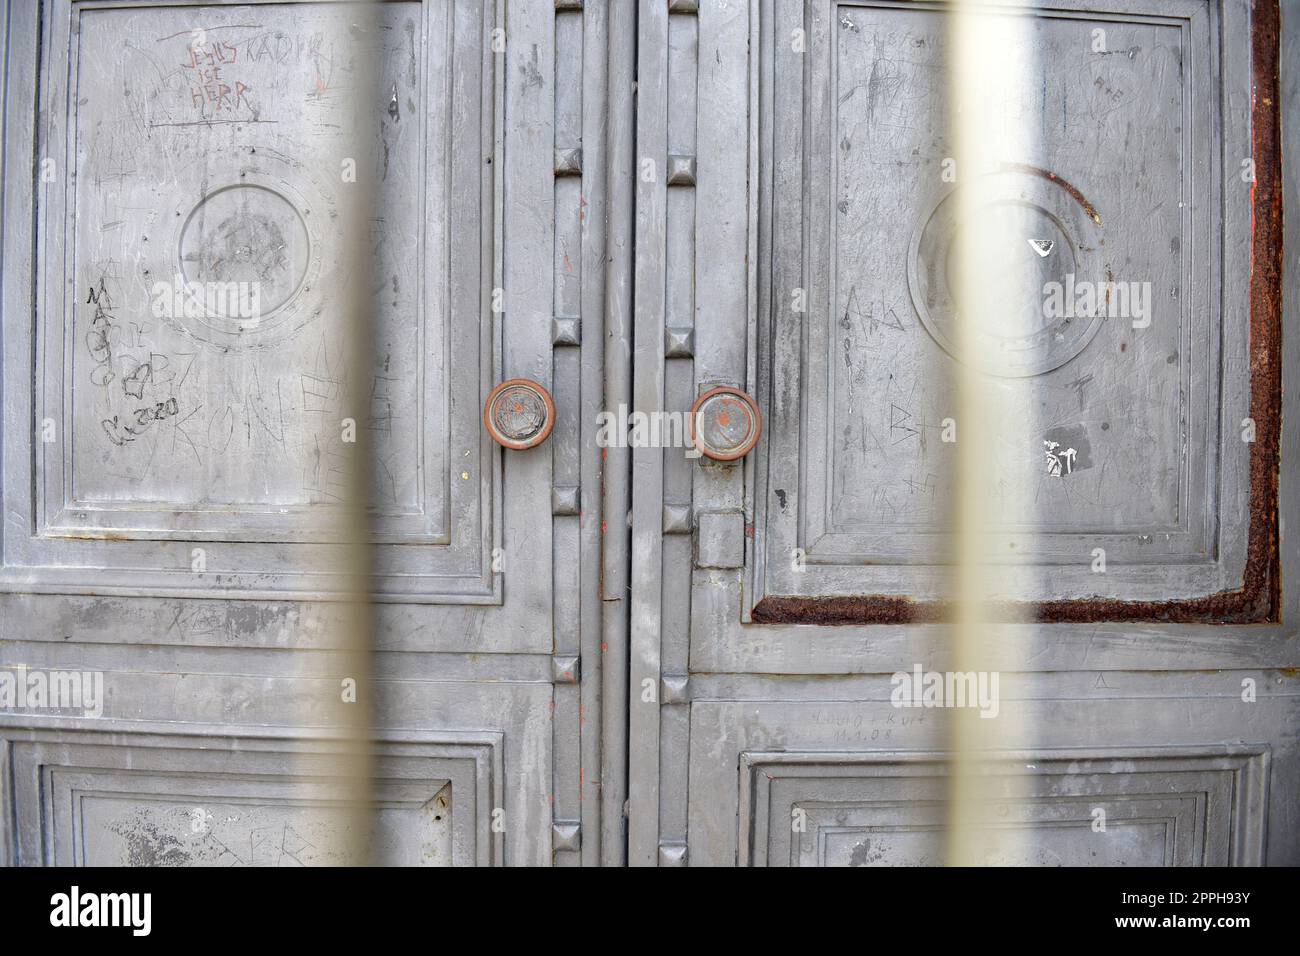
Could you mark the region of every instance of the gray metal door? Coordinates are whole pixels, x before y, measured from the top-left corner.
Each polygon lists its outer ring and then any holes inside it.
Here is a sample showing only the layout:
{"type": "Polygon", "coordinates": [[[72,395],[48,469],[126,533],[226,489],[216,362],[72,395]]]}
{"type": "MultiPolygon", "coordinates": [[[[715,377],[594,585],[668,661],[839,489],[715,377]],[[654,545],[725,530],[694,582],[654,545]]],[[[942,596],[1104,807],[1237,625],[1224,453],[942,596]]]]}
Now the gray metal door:
{"type": "Polygon", "coordinates": [[[1297,556],[1281,532],[1299,519],[1293,464],[1297,357],[1279,348],[1295,317],[1295,271],[1283,270],[1281,210],[1281,115],[1296,99],[1297,26],[1270,0],[1051,0],[1019,14],[1036,66],[1017,80],[1008,131],[1034,127],[1035,148],[981,174],[1028,264],[997,278],[1009,315],[1021,318],[1037,282],[1070,273],[1126,296],[1131,315],[1056,314],[1021,326],[979,381],[1024,414],[1028,442],[986,454],[997,619],[973,659],[952,641],[949,507],[969,470],[958,370],[970,366],[948,265],[968,176],[952,173],[945,86],[952,43],[938,4],[900,0],[423,0],[175,5],[147,0],[7,0],[0,28],[4,51],[0,649],[0,859],[9,864],[298,865],[353,860],[358,806],[375,859],[401,864],[888,864],[944,861],[965,712],[997,738],[982,754],[990,863],[1300,863],[1297,748],[1297,556]],[[930,706],[969,669],[976,708],[930,706]],[[647,442],[624,411],[677,417],[647,442]]]}
{"type": "MultiPolygon", "coordinates": [[[[600,601],[600,460],[593,437],[603,383],[605,5],[533,0],[413,0],[362,7],[325,2],[210,4],[17,0],[4,4],[3,483],[3,566],[0,602],[0,803],[1,857],[10,864],[300,865],[350,859],[339,837],[353,808],[339,783],[358,725],[371,740],[376,858],[404,864],[571,864],[601,861],[601,620],[623,604],[600,601]],[[369,461],[372,619],[351,615],[339,526],[360,455],[369,461]],[[495,384],[518,377],[539,387],[511,393],[484,427],[483,402],[495,384]],[[365,629],[377,648],[366,674],[355,651],[365,629]]],[[[614,786],[610,854],[621,855],[621,786],[614,786]]]]}
{"type": "MultiPolygon", "coordinates": [[[[964,419],[951,384],[976,357],[961,350],[948,256],[962,227],[958,192],[977,175],[953,170],[946,66],[956,48],[939,4],[888,0],[673,0],[639,7],[635,401],[638,408],[684,409],[719,385],[751,393],[764,419],[758,447],[739,461],[693,459],[672,448],[634,450],[629,861],[645,865],[850,865],[934,863],[945,859],[954,761],[953,630],[945,621],[947,530],[964,419]],[[909,688],[939,679],[933,700],[909,688]]],[[[1019,10],[1025,50],[1038,64],[1010,82],[1008,130],[1032,127],[1034,149],[977,172],[1020,234],[1008,251],[1040,283],[1057,271],[1152,297],[1128,314],[1046,316],[997,341],[1003,365],[980,380],[1034,425],[1024,447],[983,449],[995,626],[959,673],[997,726],[984,753],[987,862],[1185,865],[1299,862],[1296,593],[1300,557],[1278,534],[1299,519],[1294,471],[1298,448],[1278,388],[1300,370],[1279,342],[1295,335],[1295,256],[1288,257],[1283,331],[1279,103],[1293,120],[1297,76],[1285,72],[1279,100],[1279,4],[1262,0],[1050,0],[1019,10]],[[1002,519],[1027,501],[1036,511],[1030,524],[1002,519]]],[[[1005,312],[1018,317],[1038,290],[999,277],[1005,312]]],[[[1296,23],[1287,22],[1282,69],[1298,60],[1296,23]]]]}

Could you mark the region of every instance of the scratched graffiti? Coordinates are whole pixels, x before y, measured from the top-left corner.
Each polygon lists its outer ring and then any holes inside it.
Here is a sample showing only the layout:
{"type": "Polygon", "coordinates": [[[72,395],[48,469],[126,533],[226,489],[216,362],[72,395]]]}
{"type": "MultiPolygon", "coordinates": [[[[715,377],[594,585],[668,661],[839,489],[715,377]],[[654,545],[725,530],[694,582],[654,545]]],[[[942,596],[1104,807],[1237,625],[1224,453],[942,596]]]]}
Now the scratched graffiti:
{"type": "Polygon", "coordinates": [[[393,516],[438,514],[440,487],[426,482],[425,468],[442,452],[425,416],[445,427],[447,415],[428,407],[442,358],[428,356],[423,298],[429,294],[424,275],[426,148],[419,124],[402,123],[384,111],[366,115],[363,143],[346,134],[359,120],[354,69],[358,44],[372,44],[389,92],[401,101],[401,116],[420,115],[423,57],[418,4],[382,4],[376,30],[361,37],[349,11],[331,3],[252,7],[118,7],[83,11],[75,68],[81,97],[73,116],[78,148],[68,228],[75,250],[74,299],[63,307],[73,345],[65,347],[52,320],[46,330],[50,354],[69,356],[60,382],[70,429],[71,503],[148,505],[179,510],[246,509],[271,515],[338,502],[355,448],[344,423],[353,420],[375,461],[374,506],[393,516]],[[346,161],[380,183],[371,240],[374,364],[347,379],[344,303],[352,274],[337,228],[346,161]]]}
{"type": "MultiPolygon", "coordinates": [[[[1189,447],[1207,442],[1206,425],[1191,425],[1186,337],[1201,319],[1186,307],[1182,289],[1189,245],[1179,204],[1145,199],[1154,183],[1178,193],[1192,167],[1183,133],[1185,37],[1161,24],[1126,24],[1105,53],[1092,50],[1084,24],[1043,18],[1036,24],[1022,81],[1006,91],[999,125],[1010,131],[1028,124],[1040,133],[1040,156],[1001,156],[1011,211],[998,214],[1013,242],[988,252],[984,276],[1005,311],[1004,359],[1024,371],[1021,380],[981,380],[992,438],[972,456],[993,528],[1014,528],[1029,508],[1042,531],[1180,528],[1179,502],[1196,480],[1189,447]],[[1020,305],[1041,302],[1042,281],[1089,257],[1118,263],[1166,293],[1169,321],[1139,330],[1110,320],[1085,337],[1073,321],[1039,329],[1020,305]],[[1073,183],[1095,208],[1089,247],[1018,212],[1051,188],[1071,210],[1079,201],[1048,178],[1023,172],[1028,165],[1073,183]],[[1056,446],[998,440],[1001,421],[1013,421],[1056,446]],[[1143,488],[1144,494],[1114,495],[1116,487],[1143,488]],[[1055,360],[1037,361],[1036,347],[1055,360]]],[[[961,224],[928,218],[973,170],[944,179],[945,161],[954,155],[945,85],[946,39],[942,15],[934,11],[875,7],[840,11],[831,26],[828,77],[828,136],[807,147],[807,162],[822,164],[825,193],[810,200],[830,213],[824,239],[813,229],[811,261],[828,265],[825,291],[810,291],[805,350],[787,360],[803,363],[803,387],[810,389],[807,461],[816,464],[800,501],[821,507],[811,488],[825,482],[826,533],[874,535],[941,531],[949,526],[962,416],[955,385],[963,362],[929,333],[924,316],[945,312],[952,333],[961,327],[962,311],[941,301],[961,224]],[[945,421],[954,421],[955,436],[945,437],[945,421]]],[[[994,143],[1018,141],[993,129],[987,133],[994,143]]]]}
{"type": "Polygon", "coordinates": [[[237,67],[238,49],[231,43],[219,40],[204,41],[205,30],[193,31],[187,57],[181,64],[183,81],[189,92],[191,106],[198,115],[207,116],[236,113],[244,109],[255,117],[257,110],[250,96],[252,88],[240,79],[230,75],[237,67]]]}
{"type": "MultiPolygon", "coordinates": [[[[346,864],[344,832],[349,820],[345,810],[332,803],[193,801],[189,804],[143,803],[103,796],[87,800],[81,811],[88,816],[86,858],[91,865],[265,867],[336,866],[346,864]]],[[[445,790],[423,805],[413,801],[403,807],[380,808],[376,813],[375,848],[378,858],[391,865],[450,865],[450,795],[445,790]]]]}

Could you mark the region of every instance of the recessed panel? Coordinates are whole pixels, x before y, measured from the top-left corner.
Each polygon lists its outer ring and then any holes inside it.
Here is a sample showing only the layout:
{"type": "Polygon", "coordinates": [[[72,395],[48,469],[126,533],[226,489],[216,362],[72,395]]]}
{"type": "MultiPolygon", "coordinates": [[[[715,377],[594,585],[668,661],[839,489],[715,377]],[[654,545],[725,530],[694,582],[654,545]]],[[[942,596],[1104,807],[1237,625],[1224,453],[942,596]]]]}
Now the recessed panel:
{"type": "MultiPolygon", "coordinates": [[[[988,13],[1019,25],[1004,110],[986,136],[1000,147],[987,169],[957,169],[949,89],[951,30],[942,6],[882,1],[817,5],[790,1],[767,7],[758,24],[774,38],[807,25],[807,52],[764,41],[761,67],[774,77],[757,132],[766,194],[758,227],[771,254],[771,331],[760,328],[761,368],[771,367],[770,424],[757,518],[764,553],[755,598],[900,598],[929,603],[948,598],[959,442],[970,439],[956,388],[963,365],[973,368],[987,407],[1018,422],[968,458],[984,506],[989,563],[1029,566],[1030,573],[997,576],[995,600],[1020,602],[1099,597],[1136,602],[1202,597],[1243,587],[1250,450],[1235,428],[1249,380],[1244,289],[1224,263],[1242,270],[1249,195],[1228,187],[1220,157],[1249,149],[1218,111],[1249,67],[1248,33],[1220,50],[1221,17],[1207,5],[1180,0],[1098,4],[1065,0],[1032,8],[991,3],[988,13]],[[956,289],[955,250],[971,228],[961,196],[979,183],[981,223],[996,223],[1001,242],[981,245],[977,273],[998,305],[999,322],[967,343],[956,289]],[[803,286],[805,308],[793,306],[788,286],[803,286]]],[[[758,620],[796,620],[792,606],[767,606],[758,620]]]]}
{"type": "MultiPolygon", "coordinates": [[[[1024,757],[998,756],[987,765],[989,802],[978,823],[988,847],[985,865],[1131,865],[1166,866],[1221,865],[1247,862],[1258,849],[1240,838],[1246,814],[1261,812],[1254,776],[1266,765],[1263,753],[1179,753],[1154,749],[1128,756],[1045,754],[1024,757]]],[[[742,800],[741,839],[751,841],[752,865],[817,866],[943,865],[947,846],[949,781],[942,760],[915,754],[742,754],[742,788],[752,788],[752,800],[742,800]],[[802,820],[802,827],[791,828],[791,819],[802,820]]]]}
{"type": "MultiPolygon", "coordinates": [[[[186,736],[121,735],[110,748],[103,741],[72,735],[55,739],[37,730],[10,742],[12,765],[6,762],[5,791],[14,795],[17,865],[106,866],[288,866],[340,865],[346,861],[349,829],[357,819],[344,776],[347,757],[337,742],[317,739],[221,738],[201,748],[186,736]]],[[[497,738],[455,739],[431,738],[376,742],[373,802],[365,810],[374,830],[371,845],[379,861],[389,865],[431,866],[499,863],[500,848],[490,833],[487,805],[495,799],[500,773],[497,738]]]]}
{"type": "MultiPolygon", "coordinates": [[[[69,147],[73,170],[66,265],[74,297],[65,303],[63,353],[47,352],[45,373],[58,381],[71,435],[66,506],[74,511],[154,508],[279,513],[339,502],[355,441],[346,419],[376,448],[375,506],[386,514],[425,514],[432,529],[443,526],[443,486],[427,478],[420,457],[423,441],[446,442],[445,416],[426,405],[423,320],[425,108],[421,5],[381,4],[377,32],[358,37],[350,10],[334,4],[308,3],[234,8],[161,7],[79,10],[72,65],[76,94],[69,147]],[[340,227],[340,201],[362,188],[375,190],[378,208],[372,220],[371,319],[376,325],[370,366],[349,380],[346,302],[353,268],[340,227]],[[357,65],[375,57],[385,82],[381,103],[356,104],[357,65]]],[[[50,312],[47,342],[59,342],[58,312],[50,312]]]]}
{"type": "Polygon", "coordinates": [[[1189,496],[1194,462],[1204,467],[1207,406],[1190,407],[1191,391],[1206,399],[1202,376],[1190,372],[1215,357],[1210,343],[1219,313],[1201,274],[1192,277],[1191,211],[1178,199],[1195,186],[1190,170],[1188,35],[1178,24],[1044,16],[1028,18],[1023,48],[1006,53],[1032,66],[1011,100],[1006,129],[988,135],[1011,142],[1011,130],[1029,124],[1042,133],[1038,152],[1012,156],[996,172],[954,171],[948,126],[945,19],[938,11],[846,6],[833,28],[831,189],[829,317],[831,333],[808,362],[822,365],[827,397],[824,533],[944,529],[954,489],[955,442],[944,440],[943,420],[961,418],[952,386],[957,377],[959,315],[953,288],[954,250],[963,230],[956,196],[967,178],[987,179],[983,219],[999,224],[1006,245],[985,249],[978,270],[1009,319],[987,346],[998,358],[985,387],[995,394],[1013,388],[1042,426],[1026,448],[987,449],[984,472],[992,524],[1005,526],[1024,514],[1024,502],[998,492],[1033,477],[1037,531],[1180,532],[1204,519],[1203,479],[1189,496]],[[1104,28],[1114,56],[1093,51],[1093,30],[1104,28]],[[1059,285],[1061,309],[1045,306],[1044,288],[1059,285]],[[1101,301],[1085,310],[1084,290],[1101,301]]]}
{"type": "Polygon", "coordinates": [[[376,591],[422,600],[497,604],[501,595],[487,567],[496,458],[481,434],[475,399],[495,376],[497,336],[489,303],[500,216],[493,176],[505,149],[494,133],[497,94],[484,48],[496,12],[483,1],[383,3],[361,8],[326,2],[202,6],[102,4],[47,0],[40,23],[34,307],[27,328],[16,310],[6,320],[5,378],[13,401],[29,401],[16,383],[32,380],[30,431],[6,431],[4,575],[25,587],[185,591],[245,595],[336,593],[341,554],[337,547],[350,474],[367,467],[376,555],[376,591]],[[352,345],[355,323],[366,323],[366,355],[352,345]]]}
{"type": "MultiPolygon", "coordinates": [[[[83,866],[155,866],[284,867],[348,865],[347,832],[355,816],[345,804],[296,799],[277,802],[211,800],[196,796],[187,802],[99,792],[73,792],[82,842],[76,863],[83,866]]],[[[374,809],[375,832],[371,844],[376,860],[391,866],[450,866],[452,861],[450,787],[429,801],[388,802],[374,809]]]]}

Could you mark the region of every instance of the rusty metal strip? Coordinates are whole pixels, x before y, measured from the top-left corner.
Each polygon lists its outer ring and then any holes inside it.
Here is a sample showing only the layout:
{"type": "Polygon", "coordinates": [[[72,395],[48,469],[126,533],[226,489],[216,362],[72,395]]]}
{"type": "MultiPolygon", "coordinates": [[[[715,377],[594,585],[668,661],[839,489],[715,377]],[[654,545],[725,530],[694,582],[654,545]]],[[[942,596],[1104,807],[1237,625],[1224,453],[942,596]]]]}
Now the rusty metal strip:
{"type": "MultiPolygon", "coordinates": [[[[1196,598],[1161,601],[1131,601],[1096,599],[1064,599],[1031,604],[1005,602],[990,609],[997,617],[1023,618],[1027,610],[1040,621],[1053,623],[1144,622],[1232,624],[1280,622],[1281,574],[1279,555],[1278,500],[1281,425],[1282,283],[1283,255],[1282,160],[1279,98],[1280,15],[1279,0],[1254,0],[1252,12],[1252,133],[1256,180],[1252,187],[1252,224],[1249,345],[1251,377],[1251,414],[1256,426],[1256,439],[1250,450],[1250,494],[1246,565],[1241,588],[1196,598]]],[[[921,602],[891,594],[820,598],[767,596],[752,611],[753,623],[834,625],[930,623],[950,620],[952,608],[949,602],[921,602]]]]}

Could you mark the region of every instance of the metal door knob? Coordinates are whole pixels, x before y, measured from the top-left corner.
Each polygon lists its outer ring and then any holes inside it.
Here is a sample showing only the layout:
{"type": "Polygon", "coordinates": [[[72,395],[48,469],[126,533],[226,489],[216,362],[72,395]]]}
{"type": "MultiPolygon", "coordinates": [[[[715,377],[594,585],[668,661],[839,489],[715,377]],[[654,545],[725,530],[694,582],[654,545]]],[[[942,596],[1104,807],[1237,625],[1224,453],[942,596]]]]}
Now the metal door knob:
{"type": "Polygon", "coordinates": [[[692,409],[689,424],[692,442],[703,455],[718,461],[733,461],[741,458],[754,448],[760,438],[762,418],[756,402],[751,396],[738,388],[723,386],[710,389],[699,396],[692,409]]]}
{"type": "Polygon", "coordinates": [[[489,394],[484,405],[483,418],[485,427],[494,440],[505,448],[520,450],[536,447],[549,437],[554,427],[556,410],[553,398],[545,387],[529,379],[517,378],[501,382],[489,394]]]}

